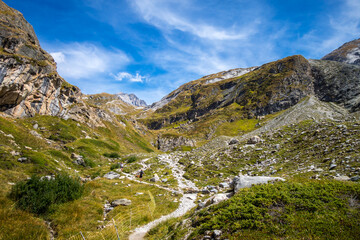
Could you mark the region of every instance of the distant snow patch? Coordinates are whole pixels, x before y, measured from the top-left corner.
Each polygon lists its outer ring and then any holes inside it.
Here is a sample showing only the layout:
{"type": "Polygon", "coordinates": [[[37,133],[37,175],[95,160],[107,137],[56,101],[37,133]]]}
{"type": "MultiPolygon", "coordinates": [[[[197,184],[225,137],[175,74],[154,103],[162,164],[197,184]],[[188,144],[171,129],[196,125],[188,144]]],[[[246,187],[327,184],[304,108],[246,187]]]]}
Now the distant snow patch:
{"type": "Polygon", "coordinates": [[[204,83],[206,84],[210,84],[213,83],[227,79],[228,79],[241,76],[254,70],[257,67],[252,67],[250,68],[242,68],[234,69],[220,73],[222,76],[211,79],[210,79],[204,83]]]}

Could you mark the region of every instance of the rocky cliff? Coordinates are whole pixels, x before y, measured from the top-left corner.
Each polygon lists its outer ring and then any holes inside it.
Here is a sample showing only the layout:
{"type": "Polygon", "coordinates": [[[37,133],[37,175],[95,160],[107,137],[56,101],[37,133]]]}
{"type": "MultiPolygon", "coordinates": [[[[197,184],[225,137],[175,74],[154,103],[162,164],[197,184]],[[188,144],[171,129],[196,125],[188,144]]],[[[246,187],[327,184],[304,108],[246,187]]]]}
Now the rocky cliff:
{"type": "Polygon", "coordinates": [[[351,41],[344,44],[340,47],[332,52],[323,57],[322,60],[328,60],[346,63],[351,64],[360,65],[360,39],[356,39],[356,40],[351,41]]]}
{"type": "Polygon", "coordinates": [[[9,7],[0,0],[0,105],[0,111],[14,117],[30,117],[36,114],[58,116],[69,120],[69,118],[96,126],[102,125],[102,119],[111,120],[111,117],[102,110],[87,106],[81,99],[82,95],[81,91],[76,87],[68,83],[57,74],[56,64],[53,58],[47,52],[42,49],[31,25],[26,21],[21,13],[16,10],[9,7]]]}

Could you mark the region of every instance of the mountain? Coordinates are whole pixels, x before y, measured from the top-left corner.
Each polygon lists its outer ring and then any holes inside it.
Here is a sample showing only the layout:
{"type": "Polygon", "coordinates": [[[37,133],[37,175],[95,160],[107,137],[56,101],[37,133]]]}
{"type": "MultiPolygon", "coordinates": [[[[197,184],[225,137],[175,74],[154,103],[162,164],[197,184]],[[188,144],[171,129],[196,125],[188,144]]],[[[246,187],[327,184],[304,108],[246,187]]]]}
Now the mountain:
{"type": "Polygon", "coordinates": [[[218,81],[213,81],[217,76],[212,74],[211,78],[202,78],[185,84],[165,97],[159,102],[152,105],[152,110],[143,121],[150,129],[160,129],[175,123],[187,121],[194,122],[200,121],[206,118],[215,118],[229,109],[233,109],[232,114],[226,121],[234,121],[234,117],[250,119],[275,113],[286,109],[297,104],[306,96],[314,96],[322,101],[333,102],[342,105],[351,111],[358,111],[360,101],[359,94],[360,68],[356,65],[350,65],[339,62],[320,60],[308,60],[298,54],[255,68],[242,75],[218,81]]]}
{"type": "Polygon", "coordinates": [[[116,96],[124,102],[137,107],[147,107],[147,105],[145,101],[140,99],[134,94],[120,93],[115,94],[115,96],[116,96]]]}
{"type": "Polygon", "coordinates": [[[322,60],[325,60],[336,61],[351,64],[360,65],[360,39],[356,39],[356,40],[351,41],[344,44],[340,47],[332,52],[323,57],[322,60]]]}

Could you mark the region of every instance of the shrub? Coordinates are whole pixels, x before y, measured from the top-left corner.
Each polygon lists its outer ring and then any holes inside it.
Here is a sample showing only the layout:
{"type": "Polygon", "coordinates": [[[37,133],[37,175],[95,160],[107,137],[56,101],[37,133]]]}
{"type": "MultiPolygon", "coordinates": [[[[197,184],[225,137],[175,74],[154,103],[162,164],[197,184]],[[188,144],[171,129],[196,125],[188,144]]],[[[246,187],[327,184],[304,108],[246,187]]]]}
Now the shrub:
{"type": "Polygon", "coordinates": [[[110,158],[120,158],[120,155],[118,153],[114,152],[112,153],[104,153],[103,156],[110,158]]]}
{"type": "Polygon", "coordinates": [[[112,170],[120,168],[120,163],[114,163],[116,164],[112,164],[110,167],[111,171],[112,170]]]}
{"type": "Polygon", "coordinates": [[[136,161],[137,159],[137,157],[133,155],[131,156],[130,156],[126,159],[127,163],[132,163],[136,161]]]}
{"type": "Polygon", "coordinates": [[[96,166],[95,162],[94,162],[91,160],[87,158],[84,158],[85,166],[88,167],[92,168],[96,166]]]}
{"type": "Polygon", "coordinates": [[[16,205],[21,209],[34,213],[38,214],[42,214],[46,213],[49,209],[51,205],[64,203],[70,201],[80,198],[82,194],[84,189],[81,184],[79,179],[74,179],[69,176],[64,174],[61,174],[52,179],[42,178],[38,176],[34,176],[29,179],[25,181],[19,182],[15,185],[13,187],[10,194],[11,198],[16,201],[16,205]]]}

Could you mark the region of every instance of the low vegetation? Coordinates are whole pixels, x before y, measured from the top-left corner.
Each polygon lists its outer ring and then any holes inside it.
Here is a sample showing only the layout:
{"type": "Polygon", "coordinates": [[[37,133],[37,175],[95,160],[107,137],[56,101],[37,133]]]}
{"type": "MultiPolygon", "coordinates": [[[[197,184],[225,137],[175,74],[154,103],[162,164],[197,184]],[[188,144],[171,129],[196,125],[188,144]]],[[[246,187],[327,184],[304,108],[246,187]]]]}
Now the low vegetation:
{"type": "Polygon", "coordinates": [[[83,192],[83,187],[79,179],[75,179],[65,174],[61,174],[53,177],[45,177],[33,176],[29,179],[25,181],[19,182],[13,187],[10,193],[10,197],[16,202],[17,207],[24,210],[37,214],[43,214],[47,213],[50,208],[54,205],[63,203],[74,200],[80,198],[83,192]]]}
{"type": "Polygon", "coordinates": [[[247,189],[243,189],[229,200],[200,211],[190,216],[190,225],[186,225],[186,221],[171,221],[155,228],[149,234],[149,239],[162,239],[165,235],[171,239],[178,239],[191,229],[192,232],[188,239],[203,239],[205,235],[211,235],[214,230],[222,230],[221,239],[355,239],[360,233],[360,185],[355,183],[334,181],[309,181],[304,183],[284,182],[278,182],[274,184],[259,185],[247,189]]]}

